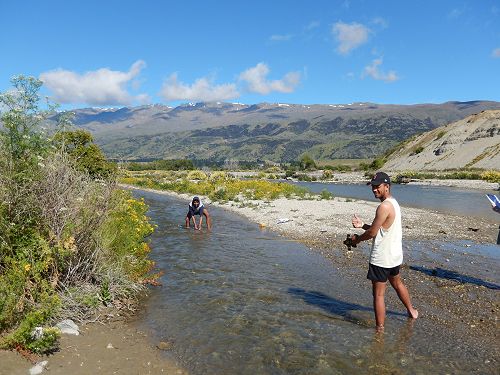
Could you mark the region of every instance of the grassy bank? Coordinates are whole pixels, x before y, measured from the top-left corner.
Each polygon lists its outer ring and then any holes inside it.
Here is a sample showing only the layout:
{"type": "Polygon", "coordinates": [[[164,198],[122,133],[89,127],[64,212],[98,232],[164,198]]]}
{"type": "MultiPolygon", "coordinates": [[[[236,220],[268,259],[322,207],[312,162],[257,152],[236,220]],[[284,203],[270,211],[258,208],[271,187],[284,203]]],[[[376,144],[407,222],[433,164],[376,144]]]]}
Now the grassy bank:
{"type": "Polygon", "coordinates": [[[133,297],[151,277],[153,262],[148,259],[149,248],[145,238],[154,230],[145,214],[148,209],[143,201],[134,200],[130,193],[118,189],[115,182],[114,167],[106,162],[101,152],[93,143],[89,133],[68,130],[69,120],[64,116],[59,117],[59,127],[50,133],[44,131],[40,124],[47,116],[54,113],[52,108],[40,109],[38,91],[42,83],[34,78],[20,76],[13,79],[14,90],[0,95],[3,127],[0,131],[0,271],[0,348],[16,348],[21,351],[44,352],[56,347],[59,331],[53,326],[57,319],[70,318],[80,321],[89,317],[101,307],[118,304],[133,297]]]}

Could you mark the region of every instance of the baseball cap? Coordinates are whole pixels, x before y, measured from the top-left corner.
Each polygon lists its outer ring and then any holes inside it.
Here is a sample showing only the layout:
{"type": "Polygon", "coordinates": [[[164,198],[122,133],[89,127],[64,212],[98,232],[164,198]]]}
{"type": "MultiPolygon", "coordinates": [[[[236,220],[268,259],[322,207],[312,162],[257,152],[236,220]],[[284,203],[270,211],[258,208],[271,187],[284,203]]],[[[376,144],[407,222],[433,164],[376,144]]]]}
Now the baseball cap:
{"type": "Polygon", "coordinates": [[[372,177],[371,181],[366,185],[374,185],[376,186],[382,184],[382,183],[391,184],[391,182],[390,178],[386,173],[382,172],[378,172],[372,177]]]}

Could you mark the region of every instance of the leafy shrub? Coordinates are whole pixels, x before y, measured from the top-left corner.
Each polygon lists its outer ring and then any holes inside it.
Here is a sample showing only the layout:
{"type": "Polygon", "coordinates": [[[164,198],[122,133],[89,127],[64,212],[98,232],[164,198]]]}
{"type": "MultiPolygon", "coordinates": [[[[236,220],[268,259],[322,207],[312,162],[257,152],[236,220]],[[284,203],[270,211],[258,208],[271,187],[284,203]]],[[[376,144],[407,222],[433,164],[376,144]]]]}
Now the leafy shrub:
{"type": "Polygon", "coordinates": [[[275,199],[281,196],[289,197],[294,196],[304,197],[308,193],[307,189],[286,183],[274,182],[263,180],[241,180],[233,179],[222,181],[203,181],[197,182],[185,179],[171,183],[164,183],[160,182],[152,176],[148,177],[127,177],[119,179],[122,183],[162,190],[169,190],[181,193],[188,193],[209,196],[211,200],[218,201],[235,200],[237,196],[242,195],[247,199],[275,199]]]}
{"type": "Polygon", "coordinates": [[[187,179],[192,180],[206,180],[207,178],[207,176],[203,171],[199,170],[192,170],[194,171],[190,171],[187,176],[187,179]]]}
{"type": "Polygon", "coordinates": [[[424,149],[424,147],[422,146],[420,146],[416,148],[414,152],[414,154],[418,154],[422,152],[424,149]]]}
{"type": "Polygon", "coordinates": [[[314,160],[307,154],[304,154],[300,159],[299,163],[301,170],[313,170],[317,168],[317,166],[314,160]]]}
{"type": "Polygon", "coordinates": [[[369,166],[370,169],[374,170],[378,170],[382,168],[386,161],[385,159],[381,158],[377,158],[376,160],[375,158],[369,166]]]}
{"type": "Polygon", "coordinates": [[[445,131],[440,131],[437,135],[435,139],[436,140],[437,140],[443,137],[446,133],[445,131]]]}
{"type": "Polygon", "coordinates": [[[323,189],[320,194],[320,199],[325,200],[329,200],[333,198],[333,197],[332,193],[325,189],[323,189]]]}
{"type": "Polygon", "coordinates": [[[99,147],[93,143],[93,138],[89,131],[79,129],[72,131],[62,131],[55,134],[54,139],[58,147],[74,159],[76,169],[87,173],[94,178],[110,178],[115,174],[117,169],[115,164],[108,162],[99,147]]]}
{"type": "Polygon", "coordinates": [[[481,173],[480,177],[481,179],[489,182],[498,183],[500,184],[500,171],[490,170],[482,173],[481,173]]]}
{"type": "Polygon", "coordinates": [[[323,172],[322,177],[320,177],[324,180],[329,180],[333,178],[333,174],[332,170],[326,169],[323,172]]]}
{"type": "Polygon", "coordinates": [[[226,172],[222,171],[216,171],[212,173],[211,172],[209,179],[211,181],[224,180],[228,178],[228,176],[226,172]]]}

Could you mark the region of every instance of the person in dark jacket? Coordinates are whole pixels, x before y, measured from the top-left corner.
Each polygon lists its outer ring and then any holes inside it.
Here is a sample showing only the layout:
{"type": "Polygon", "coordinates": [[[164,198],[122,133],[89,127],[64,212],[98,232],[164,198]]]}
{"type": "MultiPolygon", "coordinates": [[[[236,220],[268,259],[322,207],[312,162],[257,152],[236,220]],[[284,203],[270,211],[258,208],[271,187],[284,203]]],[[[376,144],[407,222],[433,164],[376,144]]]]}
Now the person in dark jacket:
{"type": "Polygon", "coordinates": [[[203,216],[205,216],[206,220],[207,229],[211,229],[211,218],[207,210],[204,206],[199,197],[195,196],[189,204],[187,214],[185,220],[185,224],[186,228],[190,228],[191,219],[193,222],[195,230],[201,230],[203,220],[203,216]],[[198,224],[196,221],[195,215],[200,216],[198,224]]]}

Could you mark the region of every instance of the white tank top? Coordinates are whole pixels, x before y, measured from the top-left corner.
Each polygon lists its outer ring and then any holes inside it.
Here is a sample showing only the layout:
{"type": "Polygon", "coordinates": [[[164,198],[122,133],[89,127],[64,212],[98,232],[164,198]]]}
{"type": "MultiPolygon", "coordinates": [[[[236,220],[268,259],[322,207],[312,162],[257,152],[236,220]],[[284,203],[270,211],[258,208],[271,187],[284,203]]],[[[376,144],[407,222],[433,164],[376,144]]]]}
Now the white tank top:
{"type": "Polygon", "coordinates": [[[395,212],[395,216],[394,221],[389,229],[385,229],[381,227],[378,231],[376,236],[373,240],[370,256],[370,263],[377,266],[387,268],[395,267],[402,264],[403,260],[402,243],[402,236],[401,213],[399,203],[393,198],[388,198],[384,201],[388,201],[393,205],[395,212]]]}

